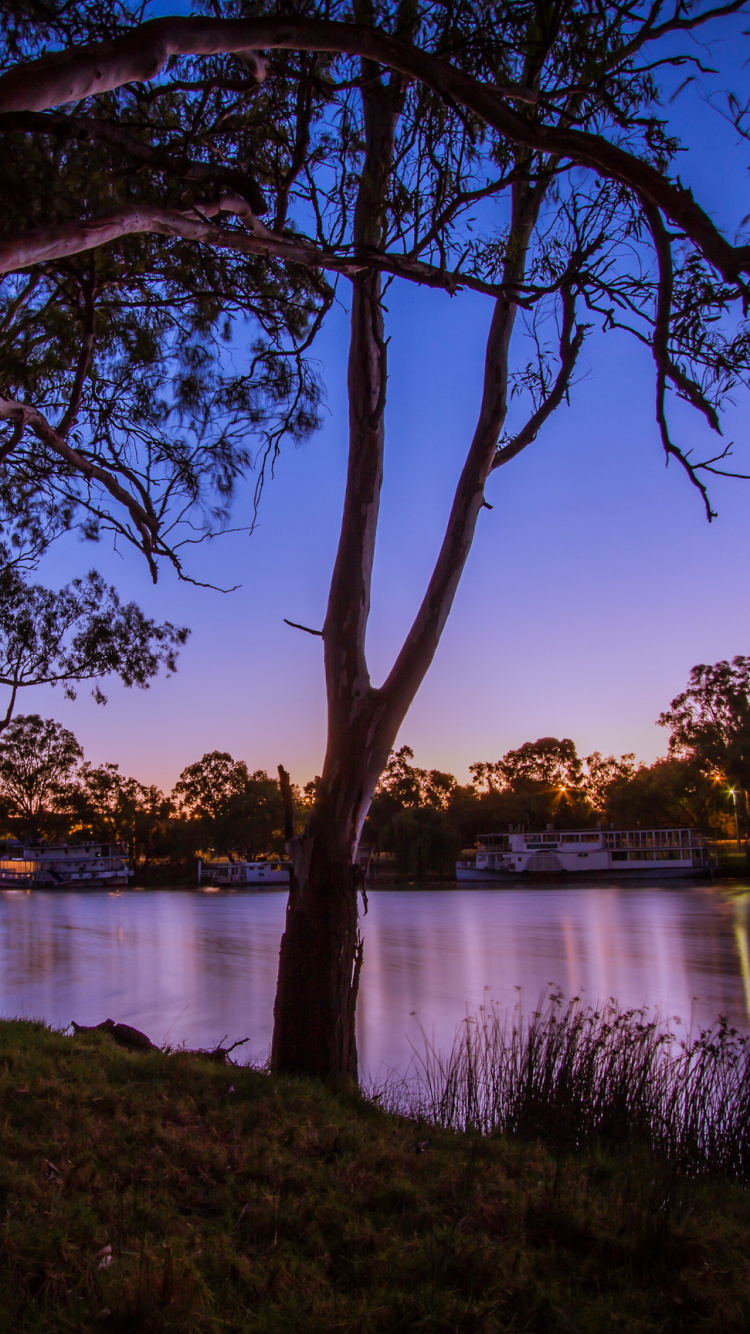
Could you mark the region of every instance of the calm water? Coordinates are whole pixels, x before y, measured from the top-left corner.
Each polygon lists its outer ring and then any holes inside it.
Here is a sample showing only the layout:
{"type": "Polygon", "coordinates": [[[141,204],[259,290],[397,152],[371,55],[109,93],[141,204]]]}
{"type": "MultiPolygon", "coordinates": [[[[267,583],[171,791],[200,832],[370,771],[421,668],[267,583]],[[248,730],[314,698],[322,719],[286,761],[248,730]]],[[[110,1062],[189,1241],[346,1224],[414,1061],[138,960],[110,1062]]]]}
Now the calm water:
{"type": "MultiPolygon", "coordinates": [[[[448,1047],[463,1016],[489,1000],[511,1008],[520,998],[528,1011],[549,983],[594,1002],[614,995],[622,1006],[656,1005],[663,1014],[702,1024],[723,1013],[736,1025],[750,1028],[750,885],[653,888],[587,885],[581,888],[380,890],[370,893],[359,1017],[361,1067],[375,1075],[385,1067],[405,1070],[422,1028],[438,1046],[448,1047]]],[[[96,1023],[107,1017],[136,1025],[156,1041],[202,1046],[249,1036],[247,1058],[263,1059],[269,1048],[278,948],[287,896],[282,892],[197,893],[192,891],[23,893],[0,892],[0,1014],[42,1017],[56,1024],[96,1023]]]]}

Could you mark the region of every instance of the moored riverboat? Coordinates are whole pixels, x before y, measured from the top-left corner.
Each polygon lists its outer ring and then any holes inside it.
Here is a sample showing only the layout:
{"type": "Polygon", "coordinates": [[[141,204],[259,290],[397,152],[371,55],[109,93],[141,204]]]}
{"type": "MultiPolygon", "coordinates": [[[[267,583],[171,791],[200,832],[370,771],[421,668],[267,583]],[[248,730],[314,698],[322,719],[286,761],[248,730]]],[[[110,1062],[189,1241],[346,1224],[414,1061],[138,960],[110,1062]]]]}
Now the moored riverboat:
{"type": "Polygon", "coordinates": [[[198,860],[198,884],[204,887],[245,886],[280,886],[289,885],[290,881],[289,863],[278,858],[253,861],[223,859],[215,861],[198,860]]]}
{"type": "Polygon", "coordinates": [[[693,876],[709,874],[712,868],[711,853],[701,832],[691,828],[636,830],[599,829],[549,830],[542,833],[522,831],[479,836],[475,857],[456,862],[456,877],[459,882],[498,882],[512,877],[603,874],[622,876],[644,875],[693,876]]]}
{"type": "Polygon", "coordinates": [[[25,844],[9,840],[0,846],[0,888],[47,889],[86,888],[113,888],[126,886],[133,873],[126,860],[127,850],[123,843],[106,843],[25,844]]]}

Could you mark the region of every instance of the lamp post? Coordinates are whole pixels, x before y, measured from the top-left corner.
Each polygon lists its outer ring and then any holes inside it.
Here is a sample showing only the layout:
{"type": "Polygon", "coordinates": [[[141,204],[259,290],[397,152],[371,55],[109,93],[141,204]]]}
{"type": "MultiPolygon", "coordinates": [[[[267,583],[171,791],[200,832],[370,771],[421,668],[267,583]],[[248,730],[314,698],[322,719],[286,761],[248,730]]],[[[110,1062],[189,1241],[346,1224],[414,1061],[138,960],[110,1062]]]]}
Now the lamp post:
{"type": "Polygon", "coordinates": [[[728,791],[733,798],[734,808],[735,828],[737,849],[739,853],[742,851],[742,847],[740,833],[739,815],[736,789],[733,788],[728,791]]]}

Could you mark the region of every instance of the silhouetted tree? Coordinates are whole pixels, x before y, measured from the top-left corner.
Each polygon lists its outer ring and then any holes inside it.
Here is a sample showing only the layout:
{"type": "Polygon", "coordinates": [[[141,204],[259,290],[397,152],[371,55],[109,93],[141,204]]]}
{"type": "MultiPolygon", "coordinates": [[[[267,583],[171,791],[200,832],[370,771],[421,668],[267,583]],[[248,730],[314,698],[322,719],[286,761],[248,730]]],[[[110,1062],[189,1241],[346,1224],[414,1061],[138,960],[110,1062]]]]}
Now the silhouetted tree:
{"type": "Polygon", "coordinates": [[[608,795],[614,784],[625,782],[636,772],[635,753],[627,753],[620,756],[602,756],[600,752],[594,752],[583,760],[585,767],[583,779],[583,786],[588,800],[593,809],[598,812],[606,812],[608,795]]]}
{"type": "Polygon", "coordinates": [[[604,814],[609,821],[621,828],[643,828],[690,825],[711,829],[721,823],[722,805],[721,794],[694,759],[666,758],[655,761],[651,766],[640,765],[629,773],[613,779],[604,793],[604,814]]]}
{"type": "Polygon", "coordinates": [[[95,767],[86,762],[80,768],[72,801],[81,825],[81,833],[97,841],[127,842],[131,862],[147,866],[151,857],[153,841],[173,812],[173,804],[156,785],[145,785],[120,773],[117,763],[108,762],[95,767]]]}
{"type": "MultiPolygon", "coordinates": [[[[75,698],[77,684],[117,674],[125,685],[145,688],[163,666],[169,673],[176,671],[177,648],[186,642],[189,631],[166,622],[161,624],[145,616],[135,603],[122,604],[115,588],[107,585],[95,570],[55,591],[29,582],[13,563],[0,569],[0,684],[8,689],[6,713],[0,716],[0,731],[7,726],[13,714],[19,689],[41,684],[62,685],[66,697],[75,698]]],[[[98,684],[91,693],[98,702],[107,702],[98,684]]]]}
{"type": "Polygon", "coordinates": [[[552,823],[559,827],[590,823],[592,815],[585,784],[582,764],[573,741],[567,738],[544,737],[509,751],[497,761],[478,762],[469,766],[475,790],[483,797],[486,814],[494,816],[496,827],[501,828],[511,824],[536,829],[552,823]]]}
{"type": "Polygon", "coordinates": [[[72,805],[76,772],[83,755],[82,749],[72,732],[52,720],[44,720],[38,715],[19,715],[8,725],[0,739],[0,795],[21,836],[34,841],[44,834],[57,832],[61,825],[61,816],[67,821],[72,805]]]}
{"type": "Polygon", "coordinates": [[[291,847],[293,878],[280,958],[272,1060],[276,1069],[334,1078],[356,1075],[355,1009],[362,950],[358,929],[356,850],[373,793],[408,709],[433,659],[467,559],[491,475],[531,445],[552,413],[567,400],[590,321],[630,332],[653,352],[657,428],[665,454],[683,467],[711,513],[704,478],[725,466],[723,448],[703,458],[681,446],[669,422],[672,396],[680,396],[716,430],[725,396],[748,374],[745,308],[750,246],[730,243],[669,169],[676,149],[657,73],[690,62],[693,83],[701,69],[680,39],[742,11],[743,0],[701,10],[585,0],[554,7],[514,0],[502,8],[468,0],[442,5],[359,1],[307,10],[304,16],[206,7],[206,16],[171,16],[139,25],[125,10],[84,3],[45,8],[6,25],[9,69],[0,78],[0,127],[9,143],[1,269],[13,276],[4,310],[8,343],[0,419],[6,421],[4,503],[13,517],[31,496],[43,521],[59,493],[74,520],[83,505],[92,533],[110,526],[141,547],[155,574],[160,557],[181,564],[173,524],[196,504],[208,523],[220,520],[237,477],[254,455],[242,433],[255,429],[272,457],[282,430],[302,436],[315,420],[316,392],[301,355],[333,293],[324,272],[352,282],[349,370],[350,456],[340,538],[322,632],[328,699],[328,745],[309,821],[291,847]],[[384,455],[388,343],[383,283],[396,278],[449,291],[470,287],[492,303],[475,432],[466,445],[444,537],[422,603],[385,681],[372,686],[365,647],[384,455]],[[237,375],[217,351],[229,319],[250,316],[258,346],[237,375]],[[516,388],[516,421],[508,416],[509,388],[516,388]]]}
{"type": "Polygon", "coordinates": [[[691,758],[698,762],[708,774],[723,775],[729,784],[736,784],[746,791],[750,785],[750,657],[736,655],[731,662],[724,660],[712,665],[697,665],[691,669],[687,689],[672,700],[669,708],[658,719],[659,725],[670,729],[669,754],[681,758],[691,758]]]}
{"type": "Polygon", "coordinates": [[[457,786],[454,775],[435,769],[427,770],[413,764],[413,749],[403,745],[398,751],[391,753],[377,786],[365,827],[364,839],[377,852],[394,853],[397,872],[416,877],[432,874],[451,875],[461,844],[460,835],[449,813],[452,796],[457,786]]]}
{"type": "Polygon", "coordinates": [[[245,761],[236,761],[228,753],[215,751],[205,754],[202,759],[186,767],[182,772],[172,794],[182,813],[195,821],[195,849],[210,847],[222,853],[231,853],[250,858],[260,852],[268,852],[283,826],[283,811],[278,782],[261,769],[250,774],[245,761]]]}

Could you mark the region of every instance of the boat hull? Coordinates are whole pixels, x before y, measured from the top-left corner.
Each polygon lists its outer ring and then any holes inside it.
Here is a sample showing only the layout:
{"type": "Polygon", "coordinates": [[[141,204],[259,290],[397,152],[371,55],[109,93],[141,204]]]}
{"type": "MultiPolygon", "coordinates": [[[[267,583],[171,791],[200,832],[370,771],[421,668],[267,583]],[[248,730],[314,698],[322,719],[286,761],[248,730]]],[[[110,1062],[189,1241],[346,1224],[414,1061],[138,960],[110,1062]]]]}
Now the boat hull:
{"type": "Polygon", "coordinates": [[[615,866],[582,868],[578,867],[536,871],[522,868],[518,870],[485,870],[471,871],[463,868],[456,870],[456,882],[470,884],[495,884],[514,881],[561,880],[570,877],[581,879],[605,876],[625,880],[644,878],[709,878],[712,870],[702,867],[670,867],[655,862],[648,866],[629,868],[615,866]]]}

